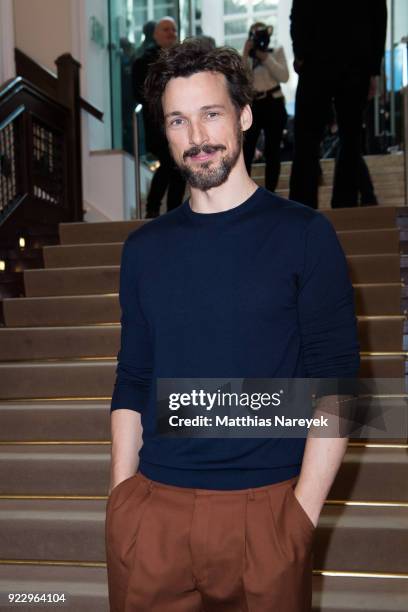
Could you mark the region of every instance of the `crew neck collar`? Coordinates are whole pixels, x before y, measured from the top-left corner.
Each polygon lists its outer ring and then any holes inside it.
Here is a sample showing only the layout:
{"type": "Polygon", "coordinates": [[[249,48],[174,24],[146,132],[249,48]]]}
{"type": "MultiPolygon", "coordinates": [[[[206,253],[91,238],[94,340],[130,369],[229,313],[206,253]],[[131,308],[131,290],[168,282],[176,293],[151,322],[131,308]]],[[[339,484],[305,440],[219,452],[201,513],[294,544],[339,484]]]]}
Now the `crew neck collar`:
{"type": "Polygon", "coordinates": [[[258,186],[252,194],[244,201],[240,204],[236,206],[223,211],[219,211],[210,213],[205,213],[193,211],[190,205],[190,197],[181,205],[185,213],[192,221],[200,223],[211,223],[218,220],[226,220],[240,215],[248,211],[256,202],[262,188],[258,186]]]}

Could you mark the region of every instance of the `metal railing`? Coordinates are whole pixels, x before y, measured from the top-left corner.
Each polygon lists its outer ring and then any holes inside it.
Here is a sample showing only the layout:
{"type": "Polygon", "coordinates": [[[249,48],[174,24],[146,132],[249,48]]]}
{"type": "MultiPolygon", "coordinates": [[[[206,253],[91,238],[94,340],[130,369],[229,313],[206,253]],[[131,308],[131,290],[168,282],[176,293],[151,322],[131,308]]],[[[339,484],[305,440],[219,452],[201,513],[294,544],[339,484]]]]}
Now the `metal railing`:
{"type": "Polygon", "coordinates": [[[141,219],[142,217],[141,192],[140,179],[140,166],[139,143],[139,119],[141,115],[142,108],[142,104],[138,104],[135,108],[133,114],[133,131],[134,147],[135,169],[135,213],[136,219],[141,219]]]}

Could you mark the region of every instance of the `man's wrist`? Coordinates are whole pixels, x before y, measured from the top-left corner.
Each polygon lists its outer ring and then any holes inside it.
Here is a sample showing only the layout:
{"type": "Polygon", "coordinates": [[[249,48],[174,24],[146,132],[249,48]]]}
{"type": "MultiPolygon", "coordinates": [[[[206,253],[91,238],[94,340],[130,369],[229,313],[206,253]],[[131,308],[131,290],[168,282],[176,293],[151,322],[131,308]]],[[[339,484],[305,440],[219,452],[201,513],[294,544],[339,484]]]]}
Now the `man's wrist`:
{"type": "Polygon", "coordinates": [[[320,497],[312,496],[304,490],[301,485],[298,484],[294,489],[294,493],[299,502],[310,519],[316,527],[324,504],[325,499],[320,497]]]}

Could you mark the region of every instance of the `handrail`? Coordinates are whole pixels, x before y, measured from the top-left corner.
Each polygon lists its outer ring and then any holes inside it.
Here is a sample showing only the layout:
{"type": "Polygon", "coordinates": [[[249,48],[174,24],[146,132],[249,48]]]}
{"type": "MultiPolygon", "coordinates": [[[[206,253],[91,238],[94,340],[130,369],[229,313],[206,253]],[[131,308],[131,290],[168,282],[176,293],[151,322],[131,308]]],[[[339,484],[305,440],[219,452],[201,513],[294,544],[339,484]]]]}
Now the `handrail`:
{"type": "Polygon", "coordinates": [[[68,106],[62,102],[49,95],[21,76],[18,76],[4,83],[0,88],[0,104],[22,89],[29,91],[40,100],[62,107],[68,110],[68,106]]]}
{"type": "MultiPolygon", "coordinates": [[[[15,57],[17,74],[25,78],[53,98],[59,101],[58,84],[58,76],[28,56],[16,47],[15,52],[15,57]]],[[[80,107],[98,120],[103,121],[103,117],[104,113],[81,97],[79,98],[80,107]]]]}
{"type": "Polygon", "coordinates": [[[16,236],[22,235],[36,224],[54,225],[66,221],[83,221],[82,167],[81,156],[81,107],[102,120],[102,113],[80,98],[79,63],[69,54],[63,54],[56,61],[57,77],[16,49],[16,60],[17,76],[0,86],[0,239],[12,244],[16,236]]]}
{"type": "Polygon", "coordinates": [[[92,116],[93,116],[100,121],[104,121],[103,120],[104,113],[88,102],[81,97],[80,100],[80,105],[82,109],[92,116]]]}

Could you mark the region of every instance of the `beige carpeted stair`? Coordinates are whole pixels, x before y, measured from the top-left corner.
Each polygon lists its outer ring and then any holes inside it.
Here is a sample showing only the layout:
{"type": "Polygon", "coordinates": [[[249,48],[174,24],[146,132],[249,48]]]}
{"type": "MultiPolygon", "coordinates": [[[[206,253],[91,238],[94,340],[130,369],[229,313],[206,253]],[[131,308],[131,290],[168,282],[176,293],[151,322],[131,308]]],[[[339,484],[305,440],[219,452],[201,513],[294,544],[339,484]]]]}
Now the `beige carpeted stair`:
{"type": "MultiPolygon", "coordinates": [[[[110,457],[110,427],[109,408],[120,338],[118,291],[120,257],[123,239],[144,221],[125,222],[60,224],[60,245],[44,247],[45,269],[24,271],[26,297],[3,300],[5,324],[0,333],[0,603],[8,592],[57,592],[66,594],[65,611],[108,611],[104,540],[104,521],[110,457]]],[[[400,612],[408,610],[408,439],[403,431],[398,439],[350,440],[347,453],[323,510],[316,535],[314,590],[314,612],[400,612]]],[[[407,268],[408,216],[402,206],[403,180],[402,155],[368,158],[382,206],[333,210],[325,209],[334,163],[322,161],[325,186],[322,191],[321,209],[333,222],[346,254],[354,287],[362,358],[361,376],[373,378],[405,378],[406,301],[405,272],[407,268]]],[[[408,408],[405,392],[388,396],[380,394],[373,401],[389,417],[408,408]]],[[[284,196],[288,187],[289,164],[284,164],[279,188],[284,196]]],[[[255,166],[253,175],[261,183],[262,166],[255,166]]],[[[46,610],[61,608],[47,604],[46,610]]]]}

